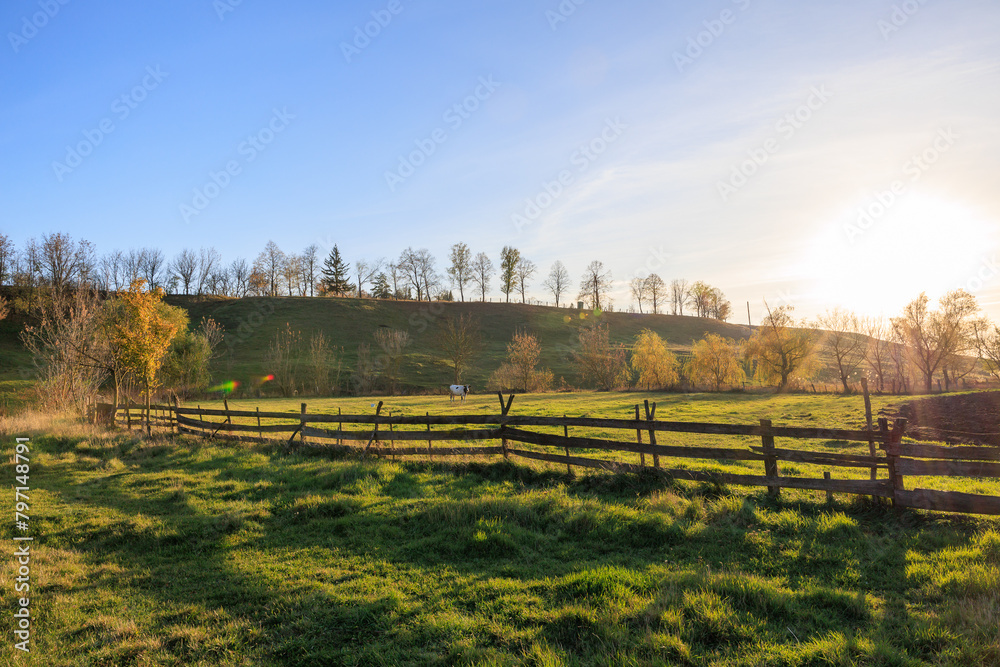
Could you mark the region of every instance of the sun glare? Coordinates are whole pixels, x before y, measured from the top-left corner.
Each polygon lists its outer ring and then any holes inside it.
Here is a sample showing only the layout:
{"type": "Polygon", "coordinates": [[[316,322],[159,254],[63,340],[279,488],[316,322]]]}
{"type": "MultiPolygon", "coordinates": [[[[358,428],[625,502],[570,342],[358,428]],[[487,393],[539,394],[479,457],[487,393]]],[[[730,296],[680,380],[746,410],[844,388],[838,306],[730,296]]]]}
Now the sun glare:
{"type": "Polygon", "coordinates": [[[924,291],[934,300],[948,291],[961,287],[975,294],[989,285],[990,278],[1000,283],[1000,276],[992,275],[995,258],[988,249],[997,247],[997,225],[966,205],[926,194],[913,193],[900,196],[884,205],[874,199],[855,204],[837,217],[815,241],[801,268],[805,281],[813,286],[812,296],[822,307],[839,305],[865,315],[894,315],[908,302],[924,291]]]}

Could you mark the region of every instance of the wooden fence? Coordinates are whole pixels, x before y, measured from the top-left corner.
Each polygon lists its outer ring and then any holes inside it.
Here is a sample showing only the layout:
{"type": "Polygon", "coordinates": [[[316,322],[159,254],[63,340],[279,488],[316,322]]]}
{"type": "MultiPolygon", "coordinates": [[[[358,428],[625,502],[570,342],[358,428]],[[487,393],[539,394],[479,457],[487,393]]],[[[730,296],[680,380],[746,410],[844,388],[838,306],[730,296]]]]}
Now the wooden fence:
{"type": "Polygon", "coordinates": [[[1000,515],[1000,497],[929,489],[905,489],[905,477],[1000,478],[1000,447],[946,446],[902,442],[907,420],[897,419],[891,427],[884,417],[870,428],[858,430],[778,426],[763,418],[758,425],[663,421],[655,419],[656,403],[635,406],[635,419],[521,416],[510,414],[514,396],[500,398],[500,413],[489,415],[383,415],[380,401],[373,415],[309,414],[303,402],[299,413],[248,411],[207,409],[162,405],[152,405],[150,424],[145,423],[144,405],[121,407],[115,415],[116,423],[127,428],[163,428],[204,437],[268,441],[278,434],[291,445],[314,444],[367,455],[397,457],[417,456],[436,457],[480,455],[524,458],[565,465],[570,473],[574,466],[620,472],[637,472],[650,467],[665,478],[765,487],[776,497],[782,488],[791,488],[863,495],[890,499],[894,506],[967,513],[1000,515]],[[760,438],[759,446],[728,447],[657,444],[657,434],[663,432],[760,438]],[[868,469],[868,479],[834,479],[828,470],[822,478],[779,474],[778,462],[802,463],[829,468],[868,469]],[[739,474],[664,465],[661,459],[761,463],[763,475],[739,474]],[[802,450],[775,446],[776,439],[867,443],[868,454],[802,450]],[[623,434],[617,439],[570,436],[570,427],[611,431],[623,434]],[[635,464],[580,455],[595,452],[618,452],[638,456],[635,464]],[[524,444],[542,447],[542,451],[521,448],[524,444]],[[529,427],[545,427],[558,432],[537,431],[529,427]]]}

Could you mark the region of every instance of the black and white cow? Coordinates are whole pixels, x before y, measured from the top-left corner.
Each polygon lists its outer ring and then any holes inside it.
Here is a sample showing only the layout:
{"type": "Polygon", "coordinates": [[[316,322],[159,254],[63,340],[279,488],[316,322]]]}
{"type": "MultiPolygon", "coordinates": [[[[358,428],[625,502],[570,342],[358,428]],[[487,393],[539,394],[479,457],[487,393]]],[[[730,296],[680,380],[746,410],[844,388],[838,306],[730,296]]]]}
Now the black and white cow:
{"type": "Polygon", "coordinates": [[[453,403],[455,396],[460,397],[460,400],[464,401],[471,389],[469,385],[449,385],[450,399],[453,403]]]}

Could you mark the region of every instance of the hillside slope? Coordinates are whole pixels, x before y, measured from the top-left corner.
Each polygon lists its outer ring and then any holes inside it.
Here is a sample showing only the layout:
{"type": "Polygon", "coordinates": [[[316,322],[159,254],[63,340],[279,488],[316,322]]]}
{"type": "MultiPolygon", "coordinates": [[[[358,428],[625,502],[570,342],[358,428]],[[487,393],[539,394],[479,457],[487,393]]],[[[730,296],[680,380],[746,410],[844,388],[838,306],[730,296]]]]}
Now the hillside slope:
{"type": "MultiPolygon", "coordinates": [[[[301,333],[304,347],[313,333],[321,330],[343,353],[345,377],[356,363],[358,343],[374,344],[373,333],[382,326],[409,332],[410,340],[402,370],[405,385],[417,391],[440,387],[452,381],[452,371],[438,347],[442,323],[448,318],[468,314],[478,320],[484,345],[462,380],[481,388],[505,356],[506,346],[516,329],[522,328],[537,335],[542,345],[541,364],[572,385],[579,384],[579,375],[572,361],[572,351],[579,349],[578,336],[580,327],[594,322],[592,311],[518,304],[379,301],[342,298],[306,298],[295,297],[228,299],[170,296],[168,302],[188,309],[193,326],[203,317],[212,317],[225,327],[227,334],[223,354],[212,374],[218,379],[235,380],[246,383],[269,373],[264,360],[269,345],[276,332],[287,324],[301,333]]],[[[676,354],[686,354],[692,343],[710,332],[733,338],[746,338],[749,328],[704,318],[614,313],[602,313],[599,320],[608,324],[613,340],[630,345],[643,327],[652,329],[665,339],[676,354]]]]}

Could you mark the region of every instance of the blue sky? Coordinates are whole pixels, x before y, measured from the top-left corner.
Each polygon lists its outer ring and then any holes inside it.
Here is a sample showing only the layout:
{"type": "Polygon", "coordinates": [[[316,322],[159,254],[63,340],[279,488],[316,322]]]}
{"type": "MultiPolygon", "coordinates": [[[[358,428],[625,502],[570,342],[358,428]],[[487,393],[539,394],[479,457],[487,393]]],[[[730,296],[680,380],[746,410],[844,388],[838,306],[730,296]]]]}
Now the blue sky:
{"type": "Polygon", "coordinates": [[[0,229],[18,243],[57,230],[94,242],[100,251],[155,245],[171,257],[186,247],[215,246],[226,260],[255,257],[270,239],[288,252],[337,243],[347,260],[396,257],[406,246],[429,248],[443,272],[448,247],[459,240],[497,259],[502,245],[514,245],[541,268],[531,293],[543,300],[542,279],[555,259],[565,262],[575,280],[592,259],[602,260],[616,279],[615,306],[628,307],[627,280],[652,269],[666,279],[704,280],[723,289],[742,322],[748,300],[757,322],[764,304],[789,302],[806,318],[834,305],[892,315],[923,290],[935,297],[957,286],[972,290],[989,314],[1000,320],[1000,122],[1000,5],[987,1],[843,1],[835,3],[747,0],[696,3],[592,0],[477,2],[351,2],[233,0],[135,3],[70,0],[9,0],[0,11],[0,229]]]}

